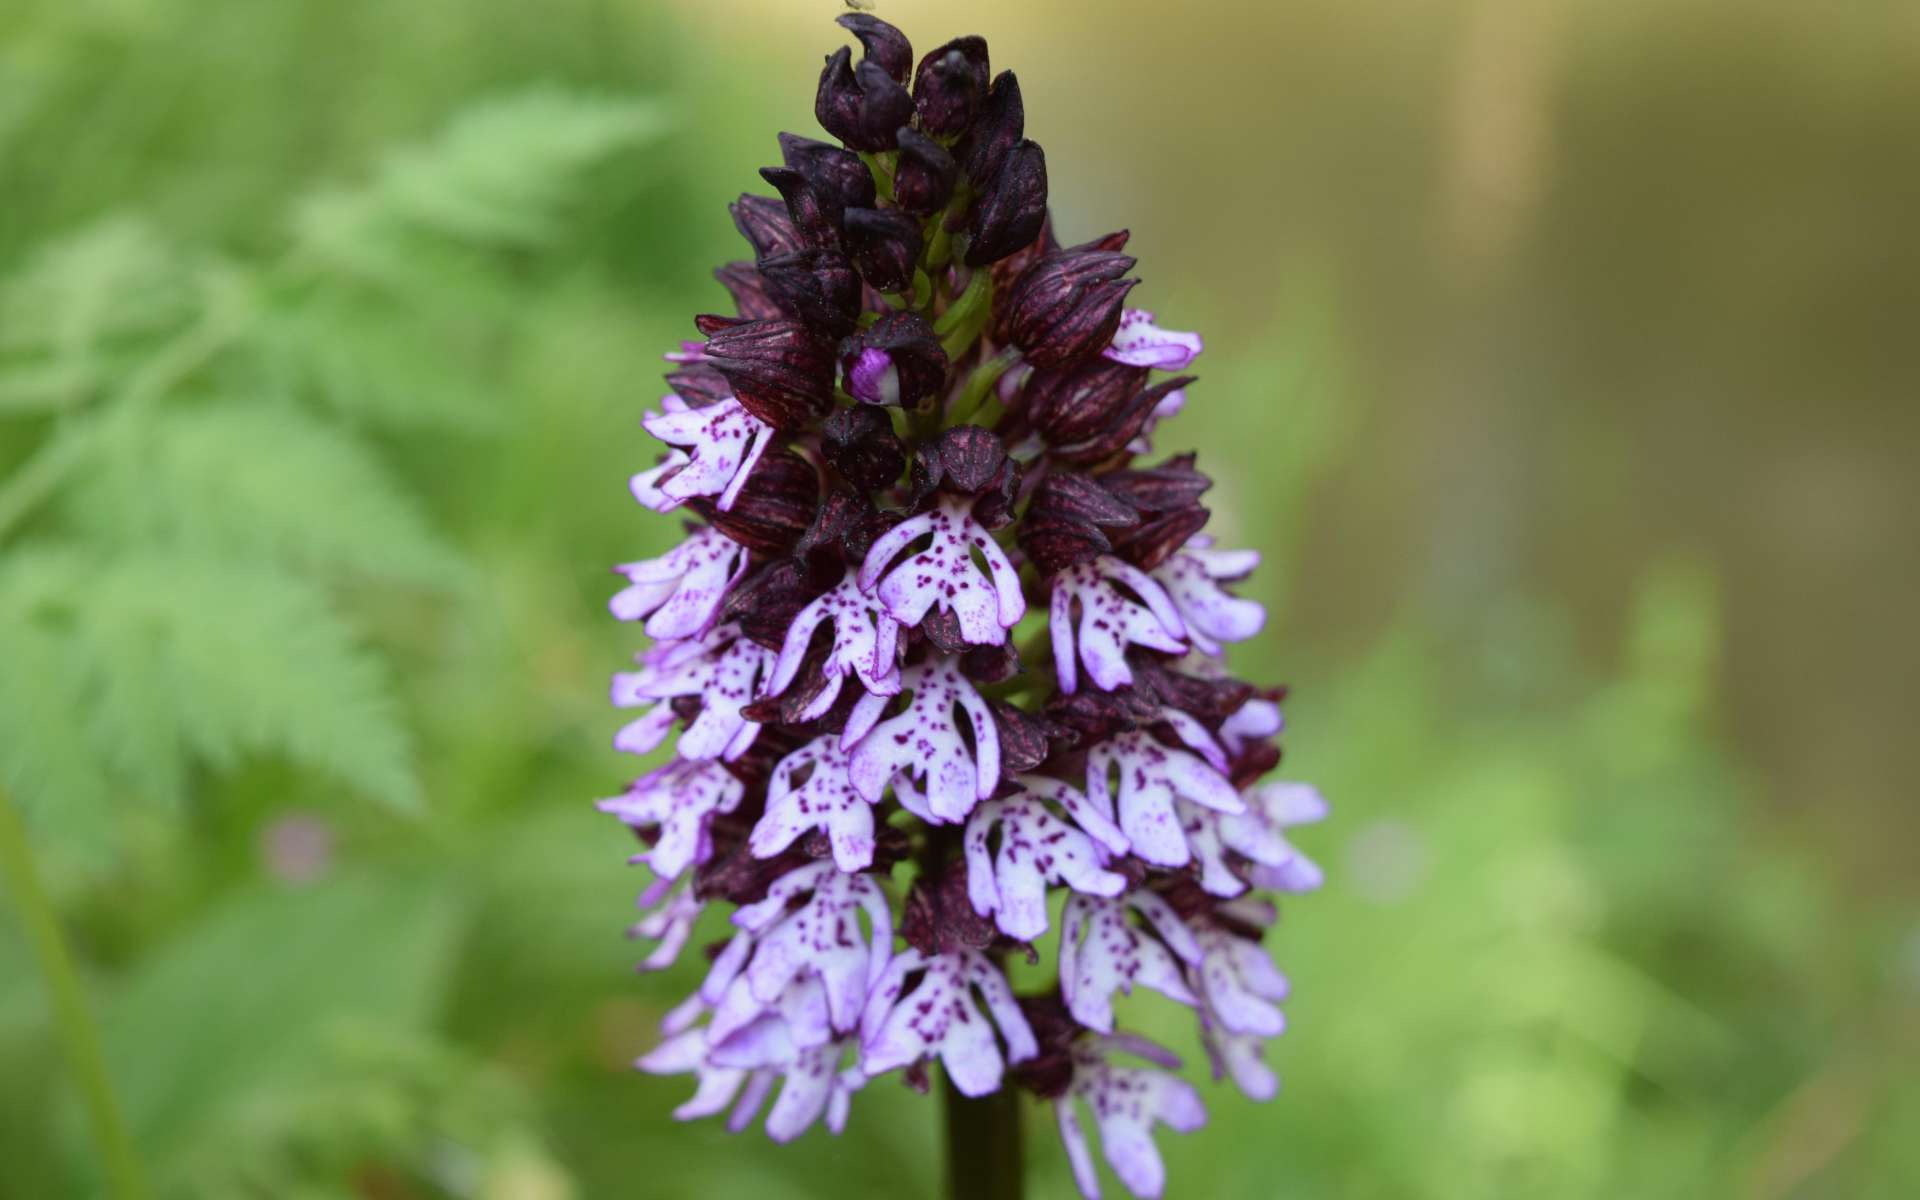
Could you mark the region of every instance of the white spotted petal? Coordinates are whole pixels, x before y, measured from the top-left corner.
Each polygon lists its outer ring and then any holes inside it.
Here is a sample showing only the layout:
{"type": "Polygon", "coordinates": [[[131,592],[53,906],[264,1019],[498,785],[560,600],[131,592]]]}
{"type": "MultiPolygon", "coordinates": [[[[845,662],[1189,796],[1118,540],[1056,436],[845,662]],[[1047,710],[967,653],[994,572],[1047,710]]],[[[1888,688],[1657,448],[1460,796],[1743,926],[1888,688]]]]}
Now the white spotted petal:
{"type": "Polygon", "coordinates": [[[972,517],[968,498],[942,496],[930,511],[908,518],[875,541],[861,567],[858,579],[861,590],[877,592],[894,618],[902,624],[916,627],[935,605],[953,614],[963,639],[970,644],[1002,644],[1006,630],[1021,621],[1026,605],[1017,571],[993,537],[972,517]],[[927,547],[894,565],[895,558],[924,536],[930,539],[927,547]],[[987,566],[984,575],[972,560],[976,551],[987,566]]]}
{"type": "Polygon", "coordinates": [[[1144,730],[1121,731],[1093,748],[1087,760],[1087,794],[1091,803],[1104,815],[1116,811],[1110,777],[1118,778],[1117,820],[1135,855],[1159,866],[1182,866],[1192,855],[1174,805],[1177,799],[1222,812],[1239,813],[1246,807],[1230,783],[1219,771],[1192,753],[1162,745],[1144,730]]]}
{"type": "Polygon", "coordinates": [[[1102,353],[1107,359],[1133,366],[1173,371],[1186,369],[1204,349],[1203,338],[1197,333],[1163,330],[1156,326],[1153,312],[1137,309],[1125,309],[1111,344],[1102,353]]]}
{"type": "Polygon", "coordinates": [[[1000,1086],[1006,1062],[1020,1062],[1038,1053],[1037,1043],[1001,971],[985,955],[973,950],[930,956],[911,948],[895,957],[871,994],[862,1023],[862,1067],[871,1076],[937,1055],[954,1086],[966,1096],[978,1097],[993,1092],[1000,1086]],[[975,1004],[975,992],[994,1020],[991,1025],[975,1004]],[[993,1032],[996,1024],[1006,1048],[1004,1056],[993,1032]],[[912,975],[920,979],[908,990],[912,975]]]}
{"type": "Polygon", "coordinates": [[[598,802],[598,807],[634,828],[659,828],[655,844],[630,861],[647,863],[659,877],[677,878],[687,867],[707,861],[712,849],[708,827],[714,815],[732,812],[743,799],[744,786],[718,763],[677,759],[633,782],[624,794],[598,802]]]}
{"type": "Polygon", "coordinates": [[[963,821],[976,803],[992,795],[1000,779],[999,737],[989,707],[951,659],[931,659],[904,670],[903,683],[913,694],[906,710],[893,717],[879,721],[888,698],[869,695],[856,706],[842,735],[842,746],[852,746],[849,777],[861,795],[876,803],[891,783],[905,805],[915,784],[924,786],[924,814],[927,819],[947,823],[963,821]],[[956,707],[965,715],[973,739],[970,750],[954,714],[956,707]]]}
{"type": "Polygon", "coordinates": [[[1186,652],[1185,631],[1180,614],[1160,584],[1143,571],[1111,555],[1105,555],[1061,571],[1052,580],[1049,627],[1053,645],[1057,680],[1061,691],[1070,694],[1077,690],[1081,666],[1097,688],[1109,691],[1131,683],[1134,678],[1124,656],[1128,647],[1135,645],[1167,653],[1186,652]]]}
{"type": "Polygon", "coordinates": [[[970,902],[981,916],[993,915],[1001,932],[1022,941],[1032,941],[1047,929],[1047,891],[1050,884],[1061,883],[1081,893],[1112,897],[1126,888],[1126,878],[1102,867],[1097,842],[1052,813],[1037,795],[1024,791],[1007,798],[986,801],[976,808],[968,823],[964,841],[970,902]],[[989,846],[996,828],[1000,837],[997,852],[989,846]]]}
{"type": "Polygon", "coordinates": [[[827,685],[795,718],[798,722],[816,719],[832,707],[848,674],[854,675],[869,693],[886,697],[899,693],[901,686],[897,657],[900,641],[900,625],[880,599],[862,590],[850,569],[839,584],[803,607],[788,630],[767,687],[767,696],[779,696],[793,683],[805,659],[813,634],[823,622],[832,622],[832,648],[821,666],[827,685]]]}
{"type": "Polygon", "coordinates": [[[744,548],[708,526],[692,533],[687,540],[661,558],[625,564],[614,569],[629,579],[629,586],[614,596],[608,605],[616,618],[626,621],[645,619],[645,631],[657,640],[682,639],[698,635],[713,624],[728,589],[747,569],[748,557],[744,548]]]}

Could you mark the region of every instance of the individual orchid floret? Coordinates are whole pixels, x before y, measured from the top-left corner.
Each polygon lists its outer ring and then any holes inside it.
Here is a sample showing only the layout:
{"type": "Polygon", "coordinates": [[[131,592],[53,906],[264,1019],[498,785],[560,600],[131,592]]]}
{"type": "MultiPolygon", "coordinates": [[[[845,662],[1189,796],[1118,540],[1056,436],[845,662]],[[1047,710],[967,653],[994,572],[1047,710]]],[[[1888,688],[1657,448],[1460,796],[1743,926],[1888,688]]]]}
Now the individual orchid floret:
{"type": "Polygon", "coordinates": [[[635,1062],[641,1070],[660,1075],[696,1073],[696,1095],[673,1111],[676,1120],[693,1120],[731,1108],[727,1126],[732,1133],[745,1129],[758,1114],[776,1079],[783,1083],[766,1122],[766,1132],[776,1142],[792,1141],[824,1116],[829,1131],[837,1135],[845,1126],[852,1094],[865,1084],[865,1076],[856,1069],[839,1067],[848,1046],[839,1042],[804,1048],[794,1046],[777,1020],[771,1020],[718,1046],[709,1046],[708,1029],[695,1027],[675,1036],[635,1062]]]}
{"type": "Polygon", "coordinates": [[[1019,622],[1026,608],[1018,573],[996,541],[970,513],[971,499],[943,494],[930,510],[903,521],[873,543],[858,574],[859,587],[870,592],[875,589],[893,617],[904,625],[917,626],[936,605],[954,616],[962,639],[969,644],[1001,644],[1006,630],[1019,622]],[[922,536],[930,539],[926,548],[893,566],[895,558],[922,536]],[[977,551],[987,566],[983,575],[971,556],[977,551]]]}
{"type": "Polygon", "coordinates": [[[1276,780],[1257,785],[1246,794],[1247,810],[1243,815],[1224,818],[1223,840],[1249,860],[1248,880],[1256,887],[1294,893],[1308,892],[1320,887],[1325,877],[1319,866],[1291,845],[1282,832],[1291,826],[1319,822],[1326,817],[1329,808],[1319,791],[1307,783],[1276,780]]]}
{"type": "Polygon", "coordinates": [[[637,899],[637,907],[647,911],[629,930],[629,937],[650,939],[656,944],[639,965],[642,971],[657,971],[673,965],[690,937],[694,924],[704,910],[706,902],[697,896],[690,880],[663,878],[655,880],[637,899]]]}
{"type": "Polygon", "coordinates": [[[1116,811],[1109,776],[1119,775],[1118,822],[1135,855],[1147,862],[1163,866],[1181,866],[1190,861],[1190,851],[1174,806],[1177,798],[1219,812],[1240,813],[1246,808],[1229,781],[1195,754],[1160,744],[1143,730],[1127,730],[1094,747],[1087,760],[1087,796],[1102,815],[1116,811]]]}
{"type": "Polygon", "coordinates": [[[614,569],[629,579],[629,586],[613,596],[609,606],[614,616],[623,621],[645,620],[645,632],[657,639],[682,639],[697,636],[714,622],[729,587],[743,575],[749,562],[744,548],[710,527],[695,530],[687,540],[660,558],[625,564],[614,569]]]}
{"type": "MultiPolygon", "coordinates": [[[[832,862],[821,861],[796,869],[774,882],[765,899],[737,911],[732,921],[740,930],[734,945],[744,940],[752,947],[739,976],[728,981],[726,992],[748,995],[755,1006],[772,1005],[799,979],[814,978],[823,986],[827,1021],[835,1032],[851,1031],[859,1021],[865,999],[886,966],[892,939],[892,924],[887,899],[869,875],[841,873],[832,862]],[[864,911],[871,927],[871,938],[862,934],[859,918],[864,911]]],[[[714,1024],[716,1037],[730,1031],[738,1014],[752,1007],[725,994],[718,998],[714,1024]]],[[[710,1000],[718,979],[711,974],[701,990],[710,1000]]]]}
{"type": "Polygon", "coordinates": [[[742,635],[738,625],[729,621],[695,640],[659,644],[640,656],[641,670],[614,675],[611,698],[616,707],[628,708],[648,704],[655,706],[622,729],[614,741],[617,748],[634,753],[648,753],[662,742],[676,719],[670,701],[683,697],[698,697],[702,707],[680,737],[676,747],[682,758],[736,760],[749,749],[762,727],[741,712],[759,693],[759,681],[774,664],[775,655],[742,635]]]}
{"type": "Polygon", "coordinates": [[[851,673],[871,695],[892,696],[902,690],[898,663],[899,623],[879,599],[860,588],[850,569],[839,584],[806,605],[790,625],[765,690],[766,696],[779,696],[791,686],[805,661],[812,636],[822,623],[832,621],[833,646],[821,666],[825,685],[796,716],[797,721],[812,720],[829,710],[838,698],[844,678],[851,673]]]}
{"type": "Polygon", "coordinates": [[[661,878],[677,878],[687,867],[707,861],[712,849],[709,824],[715,815],[732,812],[742,801],[745,787],[719,763],[676,760],[634,781],[623,795],[600,801],[598,807],[636,830],[658,829],[657,839],[646,852],[635,856],[631,862],[648,864],[661,878]]]}
{"type": "Polygon", "coordinates": [[[1153,892],[1135,889],[1118,900],[1077,894],[1066,900],[1059,950],[1059,971],[1062,996],[1074,1018],[1089,1029],[1108,1034],[1114,1029],[1113,992],[1131,994],[1136,985],[1149,987],[1178,1002],[1192,1006],[1198,1000],[1183,974],[1182,963],[1197,964],[1201,957],[1201,947],[1167,902],[1153,892]],[[1137,926],[1129,920],[1128,909],[1141,914],[1151,931],[1137,926]]]}
{"type": "Polygon", "coordinates": [[[1097,688],[1110,691],[1133,682],[1133,674],[1125,659],[1128,646],[1135,645],[1167,653],[1185,653],[1185,630],[1179,613],[1161,585],[1143,571],[1111,555],[1102,555],[1087,563],[1061,571],[1052,581],[1050,624],[1057,679],[1062,693],[1076,692],[1081,665],[1097,688]]]}
{"type": "Polygon", "coordinates": [[[1036,795],[1024,791],[1003,799],[989,800],[976,808],[967,825],[964,848],[968,871],[968,893],[975,912],[994,916],[1002,933],[1022,941],[1032,941],[1047,929],[1047,890],[1049,883],[1062,883],[1079,892],[1106,897],[1116,896],[1125,890],[1127,879],[1100,866],[1100,852],[1094,840],[1056,816],[1036,795]],[[997,852],[989,846],[996,827],[1000,836],[997,852]]]}
{"type": "Polygon", "coordinates": [[[1227,1029],[1203,1002],[1200,1012],[1200,1037],[1210,1062],[1213,1078],[1218,1079],[1229,1077],[1250,1100],[1269,1101],[1278,1092],[1279,1082],[1274,1072],[1264,1061],[1264,1049],[1268,1039],[1258,1035],[1235,1033],[1227,1029]]]}
{"type": "Polygon", "coordinates": [[[954,1087],[971,1098],[991,1093],[1000,1086],[1006,1062],[1021,1062],[1038,1052],[1034,1036],[999,968],[983,952],[967,951],[929,956],[912,947],[895,957],[870,996],[862,1023],[862,1065],[869,1077],[937,1055],[954,1087]],[[1006,1047],[1004,1058],[991,1026],[975,1005],[975,991],[997,1025],[1006,1047]],[[920,979],[908,990],[914,975],[920,979]]]}
{"type": "Polygon", "coordinates": [[[1227,1032],[1270,1038],[1281,1034],[1286,1024],[1278,1003],[1288,995],[1289,982],[1275,966],[1259,942],[1219,927],[1204,927],[1194,935],[1201,949],[1201,961],[1189,969],[1189,983],[1195,993],[1204,1000],[1207,1010],[1227,1032]]]}
{"type": "Polygon", "coordinates": [[[1101,1192],[1091,1152],[1074,1103],[1079,1100],[1087,1105],[1099,1130],[1103,1155],[1120,1180],[1136,1197],[1160,1197],[1165,1183],[1165,1167],[1151,1135],[1156,1121],[1180,1133],[1192,1132],[1205,1125],[1206,1111],[1194,1088],[1169,1072],[1178,1068],[1181,1061],[1170,1052],[1141,1037],[1123,1036],[1083,1039],[1074,1045],[1072,1077],[1066,1092],[1054,1101],[1059,1128],[1079,1190],[1087,1200],[1099,1200],[1101,1192]],[[1144,1059],[1164,1069],[1116,1065],[1111,1059],[1118,1052],[1144,1059]]]}
{"type": "Polygon", "coordinates": [[[1317,790],[1305,784],[1274,781],[1256,786],[1245,794],[1246,812],[1228,815],[1183,802],[1178,806],[1187,841],[1200,868],[1199,881],[1202,889],[1217,897],[1238,897],[1251,885],[1277,891],[1304,892],[1319,888],[1323,878],[1320,868],[1291,844],[1282,831],[1293,825],[1323,820],[1328,808],[1317,790]]]}
{"type": "Polygon", "coordinates": [[[848,775],[849,760],[836,735],[826,733],[781,759],[770,774],[765,812],[750,834],[749,846],[755,857],[770,857],[783,851],[803,834],[817,828],[827,834],[835,864],[844,872],[860,871],[872,864],[875,845],[872,803],[854,787],[848,775]]]}
{"type": "Polygon", "coordinates": [[[753,468],[773,437],[773,428],[747,412],[737,399],[730,398],[712,406],[646,414],[641,422],[650,434],[679,451],[684,461],[676,472],[663,476],[658,484],[658,494],[677,502],[700,496],[718,496],[718,509],[729,511],[753,468]]]}
{"type": "Polygon", "coordinates": [[[842,734],[842,746],[851,747],[849,776],[857,792],[876,803],[891,783],[900,802],[925,820],[941,823],[964,821],[977,802],[991,797],[1000,779],[999,739],[990,708],[952,659],[932,659],[904,670],[903,685],[913,693],[906,710],[880,722],[889,698],[868,694],[856,705],[842,734]],[[957,706],[966,715],[972,742],[963,737],[953,711],[957,706]]]}
{"type": "Polygon", "coordinates": [[[1217,732],[1218,741],[1229,758],[1238,758],[1252,742],[1278,735],[1284,729],[1284,720],[1280,707],[1275,701],[1257,696],[1251,698],[1223,720],[1217,732]]]}
{"type": "Polygon", "coordinates": [[[1205,348],[1200,334],[1163,330],[1154,325],[1154,313],[1138,309],[1127,309],[1121,316],[1110,345],[1102,352],[1105,357],[1128,365],[1170,371],[1185,370],[1205,348]]]}
{"type": "Polygon", "coordinates": [[[1221,654],[1221,643],[1246,640],[1258,633],[1265,623],[1266,611],[1260,603],[1230,595],[1218,583],[1245,577],[1259,564],[1258,551],[1225,551],[1214,549],[1209,535],[1196,535],[1155,569],[1152,576],[1162,584],[1185,623],[1188,636],[1195,649],[1213,656],[1221,654]]]}
{"type": "Polygon", "coordinates": [[[632,475],[629,481],[630,490],[636,501],[649,510],[658,513],[668,512],[680,505],[682,499],[667,494],[662,489],[665,482],[675,477],[692,460],[688,454],[678,449],[671,449],[656,466],[632,475]]]}

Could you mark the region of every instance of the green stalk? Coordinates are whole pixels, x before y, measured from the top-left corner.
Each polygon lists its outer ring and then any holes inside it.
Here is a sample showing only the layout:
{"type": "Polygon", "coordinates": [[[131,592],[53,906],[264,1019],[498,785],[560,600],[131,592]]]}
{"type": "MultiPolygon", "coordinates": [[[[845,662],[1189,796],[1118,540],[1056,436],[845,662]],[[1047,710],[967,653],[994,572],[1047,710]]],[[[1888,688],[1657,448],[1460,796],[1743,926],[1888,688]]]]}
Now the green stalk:
{"type": "Polygon", "coordinates": [[[997,403],[988,409],[982,409],[982,405],[1001,376],[1019,360],[1020,352],[1009,346],[975,368],[947,414],[948,424],[963,424],[980,414],[979,424],[989,425],[999,416],[997,403]]]}
{"type": "Polygon", "coordinates": [[[8,797],[0,791],[0,872],[46,983],[58,1033],[83,1100],[113,1196],[120,1200],[141,1200],[147,1193],[141,1167],[111,1084],[101,1039],[50,899],[42,885],[25,827],[8,797]]]}
{"type": "Polygon", "coordinates": [[[957,358],[978,336],[990,318],[992,309],[992,291],[991,272],[985,268],[974,271],[964,291],[934,322],[934,331],[941,336],[943,348],[950,360],[957,358]]]}
{"type": "Polygon", "coordinates": [[[1020,1117],[1020,1091],[1007,1082],[997,1092],[978,1098],[964,1097],[948,1079],[944,1086],[945,1118],[945,1168],[948,1200],[1022,1200],[1024,1192],[1023,1132],[1020,1117]]]}

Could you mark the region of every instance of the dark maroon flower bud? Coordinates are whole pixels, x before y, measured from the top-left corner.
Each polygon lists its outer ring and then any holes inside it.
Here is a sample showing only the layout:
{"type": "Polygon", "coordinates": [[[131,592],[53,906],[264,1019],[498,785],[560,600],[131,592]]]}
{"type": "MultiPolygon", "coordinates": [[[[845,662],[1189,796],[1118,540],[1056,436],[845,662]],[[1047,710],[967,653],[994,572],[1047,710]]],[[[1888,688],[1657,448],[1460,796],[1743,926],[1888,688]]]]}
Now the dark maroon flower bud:
{"type": "Polygon", "coordinates": [[[967,226],[969,239],[964,259],[972,267],[983,267],[1024,247],[1036,238],[1046,218],[1047,178],[1044,153],[1037,143],[1023,139],[1010,150],[1001,169],[976,202],[967,226]]]}
{"type": "Polygon", "coordinates": [[[966,131],[988,93],[990,73],[987,41],[977,36],[963,36],[932,51],[921,60],[914,81],[914,95],[922,129],[936,137],[951,137],[966,131]]]}
{"type": "Polygon", "coordinates": [[[902,518],[898,512],[879,512],[867,496],[841,488],[830,493],[822,504],[814,521],[795,546],[794,555],[808,559],[810,569],[825,576],[825,583],[830,584],[840,577],[839,565],[857,565],[863,562],[873,542],[902,518]]]}
{"type": "Polygon", "coordinates": [[[957,615],[945,608],[932,609],[912,633],[930,643],[943,654],[960,654],[969,647],[962,630],[957,615]]]}
{"type": "Polygon", "coordinates": [[[823,413],[831,404],[834,370],[831,342],[814,333],[802,322],[790,319],[738,320],[703,315],[695,323],[709,337],[705,350],[713,365],[731,383],[733,392],[749,412],[776,429],[792,429],[823,413]]]}
{"type": "Polygon", "coordinates": [[[1142,524],[1113,538],[1116,551],[1142,569],[1153,570],[1207,524],[1210,513],[1197,500],[1211,485],[1211,479],[1193,468],[1194,456],[1186,453],[1153,468],[1116,471],[1101,477],[1104,484],[1148,515],[1142,524]]]}
{"type": "Polygon", "coordinates": [[[714,856],[696,868],[692,879],[695,898],[706,901],[721,899],[736,905],[752,904],[764,899],[771,884],[782,876],[808,864],[811,860],[802,849],[793,848],[769,858],[756,858],[751,852],[745,838],[723,850],[716,848],[714,856]]]}
{"type": "Polygon", "coordinates": [[[902,210],[923,216],[943,209],[951,196],[959,169],[950,153],[936,141],[906,126],[898,130],[899,157],[894,180],[895,202],[902,210]]]}
{"type": "Polygon", "coordinates": [[[724,536],[761,555],[785,555],[815,519],[819,505],[819,481],[813,466],[789,450],[774,450],[763,455],[730,510],[722,512],[710,497],[692,500],[688,504],[724,536]]]}
{"type": "Polygon", "coordinates": [[[797,318],[826,338],[844,337],[854,326],[861,302],[861,280],[846,257],[833,250],[805,250],[763,259],[759,265],[766,292],[784,314],[797,318]]]}
{"type": "Polygon", "coordinates": [[[868,284],[882,292],[904,292],[911,286],[923,243],[919,223],[899,210],[854,207],[845,210],[843,234],[849,254],[868,284]]]}
{"type": "Polygon", "coordinates": [[[956,157],[975,188],[983,188],[997,177],[1007,157],[1024,136],[1024,107],[1017,79],[1012,71],[1004,71],[997,77],[967,136],[956,147],[956,157]]]}
{"type": "Polygon", "coordinates": [[[843,340],[838,349],[847,392],[863,404],[913,408],[944,390],[949,363],[939,339],[926,319],[913,311],[890,311],[869,327],[843,340]]]}
{"type": "Polygon", "coordinates": [[[803,243],[808,247],[838,250],[840,243],[840,221],[844,207],[835,194],[818,189],[799,171],[786,167],[767,167],[760,170],[760,176],[780,192],[793,226],[803,243]]]}
{"type": "Polygon", "coordinates": [[[715,269],[714,275],[734,300],[738,316],[745,319],[765,319],[783,316],[783,310],[767,293],[766,282],[753,263],[733,262],[715,269]]]}
{"type": "Polygon", "coordinates": [[[1231,678],[1210,679],[1192,675],[1174,669],[1152,654],[1142,653],[1130,657],[1136,689],[1155,698],[1160,704],[1186,711],[1211,727],[1215,727],[1256,695],[1257,689],[1251,684],[1231,678]]]}
{"type": "Polygon", "coordinates": [[[1035,491],[1020,529],[1019,546],[1046,576],[1090,560],[1113,547],[1103,528],[1126,529],[1141,523],[1135,507],[1105,489],[1091,477],[1076,472],[1060,471],[1047,476],[1035,491]]]}
{"type": "Polygon", "coordinates": [[[686,365],[666,375],[665,379],[673,393],[696,409],[733,397],[733,387],[726,377],[708,363],[701,362],[686,365]]]}
{"type": "Polygon", "coordinates": [[[737,586],[728,594],[725,609],[728,619],[737,621],[747,638],[776,652],[783,646],[786,633],[800,611],[826,588],[816,582],[805,564],[793,558],[780,558],[771,562],[737,586]]]}
{"type": "Polygon", "coordinates": [[[1035,371],[1025,386],[1026,416],[1031,425],[1051,446],[1080,443],[1096,437],[1132,408],[1148,375],[1148,370],[1101,358],[1069,367],[1035,371]]]}
{"type": "Polygon", "coordinates": [[[975,913],[968,896],[965,862],[955,862],[937,874],[916,880],[904,904],[900,932],[906,942],[927,955],[986,949],[996,941],[997,933],[994,922],[975,913]]]}
{"type": "Polygon", "coordinates": [[[902,85],[906,83],[913,64],[912,47],[904,34],[891,24],[867,13],[843,13],[835,22],[850,32],[862,43],[866,59],[875,63],[902,85]]]}
{"type": "Polygon", "coordinates": [[[872,207],[876,199],[876,186],[871,172],[858,155],[841,147],[795,134],[783,132],[777,136],[785,165],[801,174],[821,197],[838,209],[853,207],[872,207]]]}
{"type": "Polygon", "coordinates": [[[785,202],[775,198],[744,193],[729,208],[736,228],[754,248],[757,259],[794,251],[803,248],[802,240],[790,217],[785,202]]]}
{"type": "Polygon", "coordinates": [[[1022,673],[1023,666],[1017,649],[1010,640],[997,645],[967,645],[960,650],[959,666],[963,674],[979,685],[999,683],[1022,673]]]}
{"type": "Polygon", "coordinates": [[[1002,776],[1005,780],[1034,770],[1051,756],[1056,744],[1066,749],[1078,743],[1078,738],[1073,730],[1039,713],[1029,713],[1007,701],[995,699],[989,701],[1000,743],[1002,776]]]}
{"type": "Polygon", "coordinates": [[[1112,342],[1127,294],[1139,281],[1122,278],[1136,263],[1126,254],[1082,247],[1047,254],[1025,272],[1013,287],[1008,326],[1012,341],[1023,350],[1025,360],[1038,368],[1058,367],[1097,354],[1112,342]]]}
{"type": "Polygon", "coordinates": [[[1111,692],[1084,688],[1072,694],[1056,694],[1044,706],[1042,714],[1076,734],[1080,745],[1090,746],[1117,733],[1160,720],[1160,707],[1155,699],[1131,687],[1122,687],[1111,692]]]}
{"type": "Polygon", "coordinates": [[[858,488],[869,491],[888,486],[899,478],[906,465],[905,451],[886,414],[873,407],[837,408],[827,419],[822,429],[822,453],[830,464],[858,488]]]}
{"type": "Polygon", "coordinates": [[[880,65],[869,58],[852,67],[850,50],[843,46],[826,60],[816,97],[816,117],[822,126],[851,149],[872,152],[892,149],[897,129],[908,122],[914,114],[914,102],[909,92],[880,65]]]}
{"type": "Polygon", "coordinates": [[[1059,992],[1055,991],[1044,995],[1018,997],[1018,1001],[1039,1046],[1039,1052],[1009,1067],[1009,1075],[1014,1082],[1042,1099],[1053,1100],[1066,1094],[1071,1086],[1075,1068],[1071,1047],[1085,1030],[1068,1012],[1059,992]]]}
{"type": "Polygon", "coordinates": [[[1282,758],[1281,749],[1270,739],[1257,739],[1247,744],[1240,754],[1230,762],[1229,779],[1236,790],[1245,790],[1278,766],[1282,758]]]}
{"type": "Polygon", "coordinates": [[[1020,465],[1007,456],[999,436],[979,426],[969,424],[951,427],[918,448],[911,475],[911,505],[919,508],[935,491],[978,497],[971,514],[987,530],[997,530],[1011,522],[1021,474],[1020,465]]]}

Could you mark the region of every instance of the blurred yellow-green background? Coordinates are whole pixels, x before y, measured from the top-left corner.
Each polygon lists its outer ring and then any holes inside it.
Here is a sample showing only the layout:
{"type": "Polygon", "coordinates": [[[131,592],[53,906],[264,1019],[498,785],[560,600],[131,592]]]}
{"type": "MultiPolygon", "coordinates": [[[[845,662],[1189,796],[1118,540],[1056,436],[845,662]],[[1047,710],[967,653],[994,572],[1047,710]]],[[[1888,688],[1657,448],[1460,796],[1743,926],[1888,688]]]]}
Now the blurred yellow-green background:
{"type": "MultiPolygon", "coordinates": [[[[1243,674],[1291,683],[1287,773],[1321,783],[1335,818],[1300,837],[1331,883],[1288,907],[1270,945],[1295,984],[1272,1104],[1208,1085],[1209,1129],[1164,1137],[1174,1196],[1319,1198],[1920,1196],[1920,738],[1920,541],[1920,7],[1900,0],[1221,0],[882,1],[920,49],[975,31],[1019,74],[1067,240],[1130,227],[1148,307],[1209,339],[1187,414],[1157,440],[1200,450],[1221,535],[1267,554],[1252,585],[1277,619],[1234,659],[1243,674]]],[[[627,1069],[697,970],[634,976],[627,838],[589,803],[624,782],[604,680],[639,643],[605,615],[609,564],[659,552],[676,531],[631,503],[624,480],[654,453],[636,418],[660,393],[658,355],[723,299],[708,270],[745,253],[724,212],[787,128],[808,134],[819,58],[843,40],[822,0],[13,0],[0,10],[0,772],[73,946],[152,1193],[168,1197],[912,1197],[938,1189],[937,1106],[884,1079],[856,1098],[850,1132],[785,1146],[666,1118],[688,1085],[627,1069]]],[[[0,1197],[96,1195],[104,1184],[24,929],[0,919],[0,1197]]],[[[1047,1117],[1034,1111],[1031,1193],[1072,1193],[1047,1117]]],[[[1181,1017],[1149,996],[1126,1016],[1198,1059],[1181,1017]]]]}

